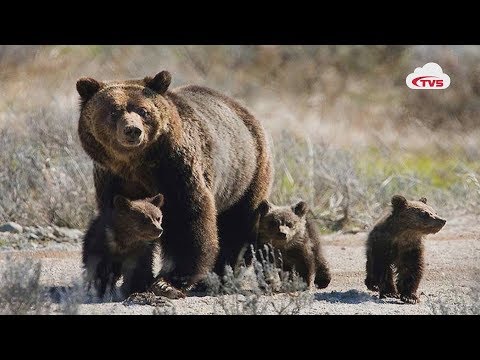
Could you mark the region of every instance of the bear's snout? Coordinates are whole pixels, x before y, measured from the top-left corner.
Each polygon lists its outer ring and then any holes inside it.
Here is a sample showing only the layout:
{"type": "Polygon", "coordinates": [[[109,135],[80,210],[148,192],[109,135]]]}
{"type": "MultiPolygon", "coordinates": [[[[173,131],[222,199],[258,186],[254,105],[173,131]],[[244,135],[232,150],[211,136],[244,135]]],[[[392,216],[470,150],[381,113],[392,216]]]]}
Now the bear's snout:
{"type": "Polygon", "coordinates": [[[446,219],[439,217],[437,217],[436,220],[437,226],[438,224],[439,229],[443,228],[443,227],[446,223],[446,219]]]}
{"type": "Polygon", "coordinates": [[[139,127],[135,126],[128,126],[124,128],[124,134],[126,139],[131,142],[137,142],[142,134],[142,130],[139,127]]]}
{"type": "Polygon", "coordinates": [[[145,136],[144,128],[141,117],[137,114],[133,113],[127,113],[121,117],[117,123],[117,137],[118,141],[122,146],[127,147],[136,147],[142,144],[145,136]]]}

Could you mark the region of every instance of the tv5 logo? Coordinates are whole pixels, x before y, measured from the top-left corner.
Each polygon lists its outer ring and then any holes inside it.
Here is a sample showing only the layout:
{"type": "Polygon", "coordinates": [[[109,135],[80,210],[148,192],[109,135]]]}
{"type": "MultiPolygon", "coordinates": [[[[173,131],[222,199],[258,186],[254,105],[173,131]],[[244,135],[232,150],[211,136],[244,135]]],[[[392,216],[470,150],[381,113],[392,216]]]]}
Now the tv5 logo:
{"type": "Polygon", "coordinates": [[[416,68],[413,73],[409,74],[406,79],[406,85],[411,89],[445,89],[449,87],[450,83],[450,78],[447,74],[443,73],[442,68],[437,64],[432,62],[426,64],[420,68],[416,68]]]}

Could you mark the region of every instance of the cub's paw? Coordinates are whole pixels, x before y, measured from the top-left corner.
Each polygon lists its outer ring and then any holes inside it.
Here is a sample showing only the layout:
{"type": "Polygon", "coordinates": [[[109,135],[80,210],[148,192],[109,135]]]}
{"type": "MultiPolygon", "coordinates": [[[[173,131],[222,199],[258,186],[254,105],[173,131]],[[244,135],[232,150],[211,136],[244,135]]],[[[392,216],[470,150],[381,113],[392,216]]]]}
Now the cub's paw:
{"type": "Polygon", "coordinates": [[[327,288],[331,281],[331,278],[329,277],[324,277],[315,280],[315,283],[318,288],[319,289],[323,289],[327,288]]]}
{"type": "Polygon", "coordinates": [[[150,291],[154,293],[154,294],[158,296],[162,296],[171,299],[176,299],[185,298],[186,295],[180,290],[177,289],[164,280],[162,279],[158,279],[160,280],[155,281],[153,285],[151,286],[150,291]]]}
{"type": "Polygon", "coordinates": [[[416,304],[420,302],[420,300],[416,294],[402,294],[399,299],[405,303],[412,304],[416,304]]]}
{"type": "Polygon", "coordinates": [[[380,299],[387,298],[396,298],[398,299],[400,297],[398,293],[394,291],[389,291],[385,292],[380,292],[379,297],[380,299]]]}
{"type": "Polygon", "coordinates": [[[379,288],[377,284],[376,284],[371,280],[367,278],[365,281],[365,285],[366,285],[368,290],[373,291],[379,291],[379,288]]]}

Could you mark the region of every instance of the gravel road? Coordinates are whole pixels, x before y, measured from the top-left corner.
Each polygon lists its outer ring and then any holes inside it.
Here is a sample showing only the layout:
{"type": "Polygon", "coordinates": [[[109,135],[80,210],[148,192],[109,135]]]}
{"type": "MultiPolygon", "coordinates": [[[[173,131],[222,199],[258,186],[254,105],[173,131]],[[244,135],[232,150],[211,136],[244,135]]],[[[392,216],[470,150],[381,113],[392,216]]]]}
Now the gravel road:
{"type": "MultiPolygon", "coordinates": [[[[452,314],[472,310],[480,312],[478,289],[480,277],[480,228],[475,217],[459,217],[448,222],[444,229],[437,234],[428,236],[425,242],[426,270],[419,289],[421,304],[411,305],[403,304],[395,299],[379,300],[375,294],[367,290],[363,283],[365,262],[364,245],[367,233],[349,234],[333,234],[324,237],[324,251],[332,270],[332,281],[327,289],[313,291],[306,298],[310,299],[301,307],[300,314],[432,314],[432,304],[444,304],[452,314]],[[472,296],[471,288],[477,288],[477,293],[472,296]]],[[[0,268],[5,266],[7,254],[11,258],[29,258],[41,260],[42,265],[41,284],[48,287],[70,286],[78,278],[81,271],[80,245],[68,245],[65,249],[55,249],[0,251],[0,268]]],[[[201,314],[224,313],[220,297],[200,296],[192,296],[184,299],[170,301],[169,306],[156,308],[148,305],[124,305],[119,302],[89,303],[81,304],[78,311],[82,314],[151,314],[155,310],[162,313],[191,314],[201,314]]],[[[261,304],[273,303],[275,308],[268,304],[265,313],[275,313],[283,305],[292,299],[289,295],[281,294],[271,297],[262,297],[261,304]]],[[[234,296],[223,297],[224,302],[233,304],[235,300],[234,296]]]]}

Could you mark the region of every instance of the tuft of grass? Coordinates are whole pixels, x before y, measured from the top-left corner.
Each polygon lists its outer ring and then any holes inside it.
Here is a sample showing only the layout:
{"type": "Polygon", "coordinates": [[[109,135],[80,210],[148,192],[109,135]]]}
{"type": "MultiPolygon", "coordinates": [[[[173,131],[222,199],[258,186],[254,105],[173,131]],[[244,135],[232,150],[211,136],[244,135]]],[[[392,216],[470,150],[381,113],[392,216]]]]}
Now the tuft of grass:
{"type": "Polygon", "coordinates": [[[270,260],[276,258],[268,255],[267,249],[267,256],[259,259],[254,258],[251,266],[240,265],[235,269],[227,265],[222,278],[212,272],[208,275],[205,282],[209,296],[215,296],[214,313],[230,315],[252,315],[271,314],[294,315],[311,306],[314,297],[307,289],[307,285],[296,272],[291,273],[281,270],[275,262],[270,260]]]}
{"type": "Polygon", "coordinates": [[[53,289],[49,289],[40,283],[40,278],[42,267],[41,262],[28,259],[19,260],[7,257],[5,263],[0,272],[0,314],[21,315],[32,315],[55,314],[74,315],[78,314],[80,304],[86,300],[85,286],[83,285],[83,281],[78,280],[71,286],[67,288],[53,289]]]}
{"type": "Polygon", "coordinates": [[[0,313],[5,314],[21,315],[32,314],[47,314],[50,310],[50,304],[48,300],[48,295],[44,288],[40,285],[39,281],[41,272],[41,264],[28,259],[19,261],[7,259],[9,265],[0,273],[0,313]]]}

